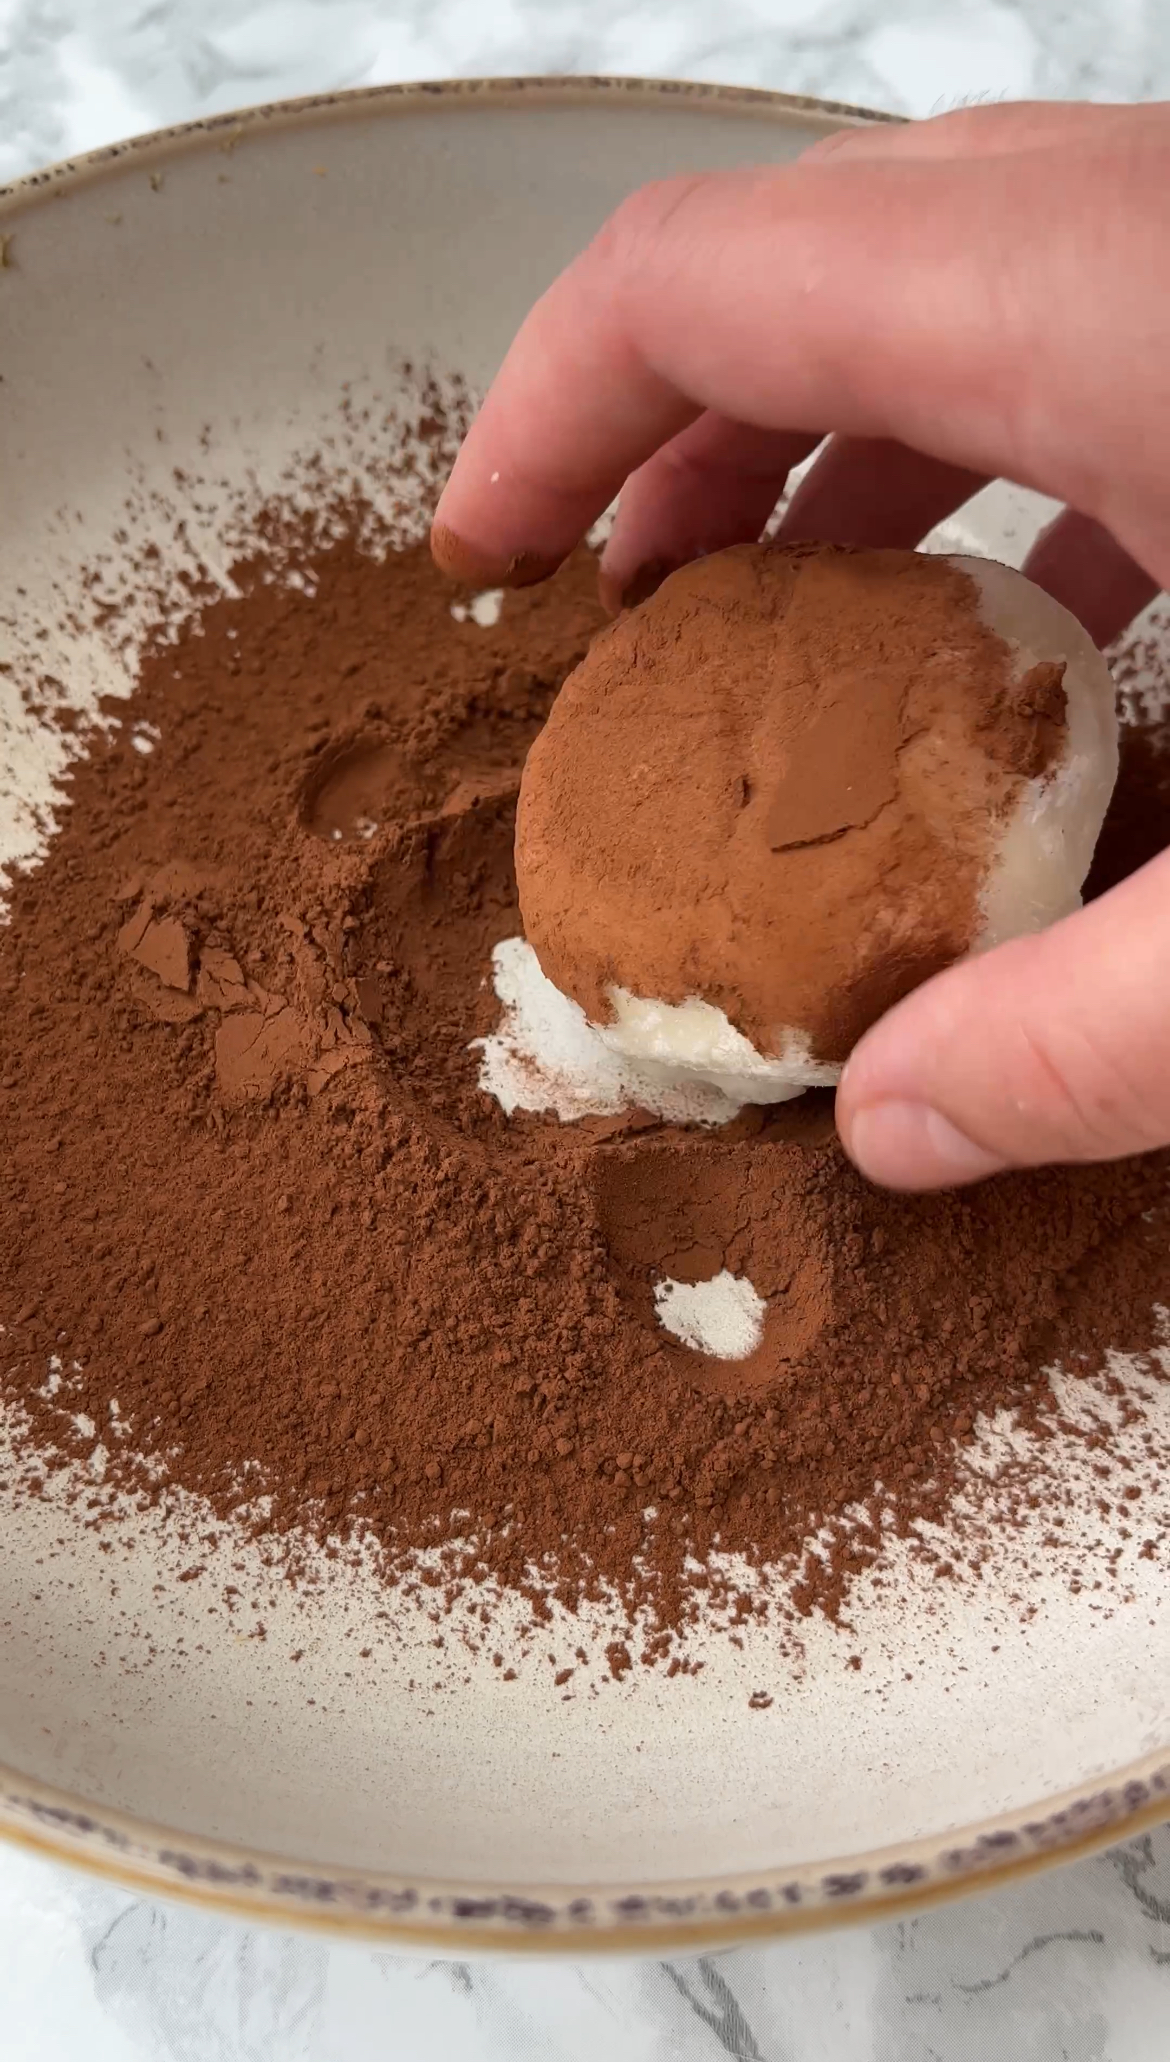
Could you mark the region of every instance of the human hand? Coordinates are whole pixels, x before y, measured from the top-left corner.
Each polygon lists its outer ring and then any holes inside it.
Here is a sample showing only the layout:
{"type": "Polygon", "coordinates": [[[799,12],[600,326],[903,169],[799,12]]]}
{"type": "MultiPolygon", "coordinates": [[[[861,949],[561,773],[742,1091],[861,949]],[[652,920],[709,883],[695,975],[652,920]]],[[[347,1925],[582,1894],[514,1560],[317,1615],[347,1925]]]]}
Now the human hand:
{"type": "MultiPolygon", "coordinates": [[[[790,166],[669,181],[634,194],[542,299],[523,326],[459,457],[437,513],[432,549],[445,569],[480,584],[525,583],[549,574],[621,488],[622,506],[602,560],[603,591],[612,606],[649,591],[671,566],[761,533],[791,470],[830,430],[832,440],[787,507],[780,538],[908,546],[999,473],[1069,504],[1031,552],[1024,569],[1079,616],[1099,644],[1110,640],[1170,577],[1170,235],[1163,199],[1170,183],[1170,109],[1026,105],[967,110],[929,123],[841,131],[790,166]]],[[[938,975],[891,1011],[855,1048],[838,1095],[838,1126],[847,1149],[872,1179],[908,1189],[952,1185],[1010,1166],[1115,1156],[1170,1142],[1170,852],[1073,918],[938,975]]]]}

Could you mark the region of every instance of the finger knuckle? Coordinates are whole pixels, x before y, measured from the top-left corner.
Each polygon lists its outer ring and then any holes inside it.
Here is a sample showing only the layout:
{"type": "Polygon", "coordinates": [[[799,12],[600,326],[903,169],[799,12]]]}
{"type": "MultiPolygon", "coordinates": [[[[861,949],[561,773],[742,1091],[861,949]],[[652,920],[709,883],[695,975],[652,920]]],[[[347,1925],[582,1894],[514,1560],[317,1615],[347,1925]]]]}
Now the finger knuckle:
{"type": "Polygon", "coordinates": [[[712,183],[712,174],[681,175],[648,183],[627,196],[609,218],[597,238],[597,247],[618,278],[636,282],[660,254],[677,215],[687,210],[712,183]]]}

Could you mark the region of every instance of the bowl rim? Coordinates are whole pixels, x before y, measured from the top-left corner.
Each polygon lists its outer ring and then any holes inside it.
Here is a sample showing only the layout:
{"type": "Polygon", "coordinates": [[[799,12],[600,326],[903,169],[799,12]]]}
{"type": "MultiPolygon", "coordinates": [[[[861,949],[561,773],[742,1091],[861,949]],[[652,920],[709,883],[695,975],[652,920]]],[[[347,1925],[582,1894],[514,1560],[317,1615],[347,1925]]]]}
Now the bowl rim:
{"type": "Polygon", "coordinates": [[[625,75],[579,74],[530,74],[399,82],[333,91],[240,107],[147,131],[53,162],[0,185],[0,214],[36,199],[84,184],[126,160],[172,155],[203,138],[229,149],[247,134],[333,119],[347,120],[361,114],[404,115],[429,111],[441,100],[448,108],[566,106],[608,100],[619,106],[656,106],[669,99],[689,109],[715,106],[746,118],[769,122],[779,117],[808,119],[810,128],[823,129],[826,116],[841,118],[839,126],[901,123],[906,117],[847,103],[756,88],[625,75]]]}
{"type": "Polygon", "coordinates": [[[691,1953],[854,1925],[907,1918],[974,1892],[1007,1887],[1052,1866],[1080,1859],[1165,1821],[1170,1814],[1170,1764],[1161,1748],[1101,1782],[1079,1785],[1042,1803],[946,1833],[802,1867],[650,1883],[461,1883],[305,1862],[170,1829],[0,1767],[0,1840],[152,1898],[176,1899],[222,1916],[409,1952],[438,1950],[459,1958],[491,1954],[691,1953]]]}
{"type": "MultiPolygon", "coordinates": [[[[404,1951],[604,1953],[684,1952],[911,1915],[974,1890],[1002,1887],[1047,1867],[1079,1858],[1170,1817],[1169,1743],[1118,1770],[1008,1814],[876,1851],[783,1870],[640,1884],[459,1884],[306,1863],[180,1832],[104,1806],[0,1764],[0,1839],[48,1859],[85,1870],[144,1896],[177,1899],[250,1923],[263,1922],[404,1951]]],[[[0,186],[0,228],[41,200],[57,199],[134,160],[148,165],[202,146],[223,150],[267,130],[459,108],[503,111],[597,105],[715,110],[758,122],[806,121],[811,131],[904,118],[817,97],[703,83],[603,75],[529,76],[398,83],[324,93],[218,113],[134,136],[41,168],[0,186]]],[[[0,234],[0,270],[14,263],[11,231],[0,234]]]]}

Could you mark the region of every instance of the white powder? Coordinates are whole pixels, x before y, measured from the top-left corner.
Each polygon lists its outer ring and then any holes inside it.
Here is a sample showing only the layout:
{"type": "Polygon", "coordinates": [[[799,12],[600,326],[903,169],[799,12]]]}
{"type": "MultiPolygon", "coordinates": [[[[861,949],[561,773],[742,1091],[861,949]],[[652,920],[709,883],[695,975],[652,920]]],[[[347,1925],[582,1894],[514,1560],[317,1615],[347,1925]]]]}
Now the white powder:
{"type": "MultiPolygon", "coordinates": [[[[742,1105],[708,1080],[650,1059],[630,1060],[613,1049],[576,1003],[565,996],[543,975],[533,949],[521,936],[497,944],[492,953],[493,983],[504,1013],[494,1034],[472,1042],[481,1055],[478,1086],[494,1096],[509,1116],[517,1109],[555,1113],[564,1123],[589,1115],[614,1116],[631,1107],[641,1107],[669,1121],[718,1125],[731,1119],[742,1105]]],[[[747,1278],[736,1278],[725,1270],[708,1282],[686,1284],[667,1278],[654,1288],[656,1310],[665,1329],[692,1349],[727,1359],[745,1359],[760,1342],[766,1305],[747,1278]]]]}
{"type": "Polygon", "coordinates": [[[691,1349],[724,1359],[739,1360],[748,1357],[761,1342],[766,1304],[747,1278],[737,1278],[725,1269],[711,1279],[690,1285],[666,1277],[654,1289],[656,1311],[663,1328],[691,1349]]]}
{"type": "Polygon", "coordinates": [[[554,1113],[564,1122],[590,1115],[611,1116],[637,1106],[671,1122],[719,1125],[736,1116],[746,1098],[732,1099],[718,1085],[647,1058],[631,1059],[614,1050],[575,1002],[561,994],[542,972],[532,947],[520,936],[500,942],[492,952],[493,985],[504,1010],[496,1033],[472,1043],[481,1052],[479,1087],[494,1096],[509,1116],[517,1109],[554,1113]]]}
{"type": "Polygon", "coordinates": [[[458,622],[472,620],[480,627],[494,627],[500,618],[504,595],[502,587],[484,591],[474,596],[469,604],[453,603],[450,609],[451,616],[458,622]]]}

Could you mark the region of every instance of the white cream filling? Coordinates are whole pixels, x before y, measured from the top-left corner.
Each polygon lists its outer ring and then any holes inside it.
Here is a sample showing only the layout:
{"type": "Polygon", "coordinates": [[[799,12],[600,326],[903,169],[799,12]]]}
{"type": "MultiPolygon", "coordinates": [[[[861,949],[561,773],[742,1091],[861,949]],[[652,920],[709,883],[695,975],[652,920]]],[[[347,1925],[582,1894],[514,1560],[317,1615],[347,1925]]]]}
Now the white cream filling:
{"type": "Polygon", "coordinates": [[[842,1073],[841,1066],[816,1063],[806,1034],[786,1027],[778,1036],[779,1053],[763,1056],[716,1005],[693,997],[676,1006],[640,997],[614,986],[608,991],[614,1014],[614,1022],[598,1028],[598,1035],[612,1052],[643,1063],[650,1062],[681,1078],[709,1084],[740,1106],[749,1103],[766,1104],[791,1099],[813,1086],[834,1086],[842,1073]]]}

